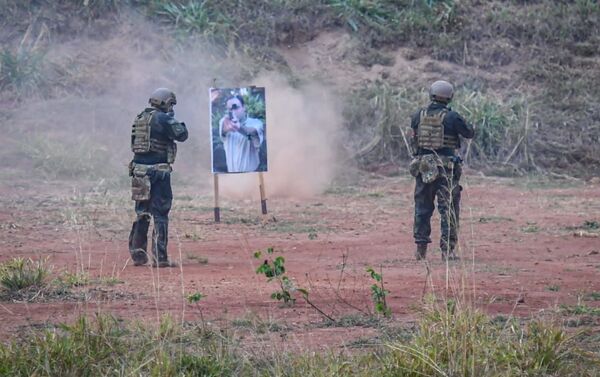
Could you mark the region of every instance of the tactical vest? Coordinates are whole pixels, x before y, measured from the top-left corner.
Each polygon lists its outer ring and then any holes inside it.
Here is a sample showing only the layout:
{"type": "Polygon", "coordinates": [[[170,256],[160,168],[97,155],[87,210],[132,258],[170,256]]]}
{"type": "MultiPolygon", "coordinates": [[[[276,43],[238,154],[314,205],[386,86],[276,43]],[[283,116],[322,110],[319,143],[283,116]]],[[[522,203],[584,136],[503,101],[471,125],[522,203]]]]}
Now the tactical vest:
{"type": "Polygon", "coordinates": [[[426,110],[421,110],[418,128],[418,147],[423,149],[436,150],[445,147],[456,149],[459,147],[458,135],[445,135],[444,130],[443,121],[447,113],[447,110],[443,110],[429,115],[426,110]]]}
{"type": "Polygon", "coordinates": [[[132,152],[138,154],[143,154],[151,152],[155,152],[163,154],[167,153],[167,162],[171,164],[175,159],[177,151],[177,147],[175,143],[171,141],[163,141],[151,138],[151,120],[156,111],[157,110],[144,110],[142,113],[138,114],[132,126],[131,145],[132,152]]]}

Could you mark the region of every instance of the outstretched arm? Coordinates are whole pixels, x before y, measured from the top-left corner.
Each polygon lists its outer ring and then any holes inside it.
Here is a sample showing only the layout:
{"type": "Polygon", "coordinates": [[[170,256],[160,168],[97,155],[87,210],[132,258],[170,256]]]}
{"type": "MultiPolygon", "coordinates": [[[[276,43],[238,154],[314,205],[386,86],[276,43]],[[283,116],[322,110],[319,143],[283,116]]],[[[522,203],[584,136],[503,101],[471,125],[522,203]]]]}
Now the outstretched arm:
{"type": "Polygon", "coordinates": [[[167,113],[161,113],[158,120],[163,127],[168,137],[173,140],[181,142],[187,140],[188,136],[188,131],[185,123],[177,120],[172,116],[167,113]]]}

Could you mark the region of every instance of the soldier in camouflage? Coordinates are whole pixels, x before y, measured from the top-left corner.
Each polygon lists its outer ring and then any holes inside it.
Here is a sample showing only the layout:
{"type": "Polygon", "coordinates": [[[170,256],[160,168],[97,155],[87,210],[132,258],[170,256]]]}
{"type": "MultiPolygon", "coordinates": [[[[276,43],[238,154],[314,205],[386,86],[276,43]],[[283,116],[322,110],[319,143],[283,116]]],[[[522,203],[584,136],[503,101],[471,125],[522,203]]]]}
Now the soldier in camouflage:
{"type": "Polygon", "coordinates": [[[177,104],[175,94],[166,88],[159,88],[154,91],[149,100],[150,107],[137,115],[132,126],[131,147],[134,156],[129,168],[129,172],[132,179],[132,198],[135,202],[136,219],[133,224],[129,238],[129,249],[134,265],[139,266],[144,265],[148,262],[147,245],[147,236],[151,216],[154,220],[154,227],[152,239],[152,266],[157,267],[172,267],[176,265],[169,260],[167,252],[168,234],[168,216],[172,202],[172,192],[170,178],[172,169],[171,165],[175,160],[177,149],[175,141],[184,142],[188,137],[188,133],[185,123],[177,121],[174,117],[173,105],[177,104]]]}
{"type": "Polygon", "coordinates": [[[456,112],[451,110],[448,104],[453,98],[453,86],[445,81],[436,81],[431,85],[429,93],[431,102],[427,108],[420,110],[413,115],[411,121],[411,127],[413,131],[413,148],[414,156],[410,166],[410,171],[416,180],[414,196],[415,206],[413,233],[417,247],[415,255],[418,261],[426,257],[428,243],[431,243],[431,226],[430,221],[435,207],[434,200],[437,195],[437,202],[441,220],[441,232],[440,247],[443,260],[455,260],[459,258],[456,253],[457,235],[457,230],[459,223],[460,200],[462,188],[459,184],[462,171],[460,157],[456,155],[455,151],[460,148],[460,137],[470,138],[474,137],[474,127],[468,123],[456,112]]]}

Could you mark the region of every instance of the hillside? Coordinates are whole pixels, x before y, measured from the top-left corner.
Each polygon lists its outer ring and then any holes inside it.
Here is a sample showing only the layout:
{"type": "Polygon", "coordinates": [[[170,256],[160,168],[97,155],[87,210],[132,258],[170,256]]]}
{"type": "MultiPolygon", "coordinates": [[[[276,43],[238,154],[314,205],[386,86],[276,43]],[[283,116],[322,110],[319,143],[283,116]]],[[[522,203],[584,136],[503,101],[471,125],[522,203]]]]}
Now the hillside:
{"type": "MultiPolygon", "coordinates": [[[[2,125],[11,145],[3,153],[5,159],[19,161],[14,168],[34,168],[47,177],[79,176],[87,171],[111,171],[127,159],[128,151],[111,149],[126,135],[126,124],[156,86],[171,86],[183,100],[179,112],[200,129],[206,117],[202,103],[208,86],[268,84],[279,99],[286,93],[297,100],[293,117],[275,101],[271,104],[271,119],[294,118],[290,129],[298,130],[329,123],[308,145],[335,135],[343,147],[322,158],[341,160],[349,157],[365,169],[406,165],[407,154],[402,131],[407,127],[409,114],[427,101],[426,90],[431,81],[442,77],[454,83],[458,92],[453,106],[478,127],[477,137],[463,152],[469,165],[490,174],[523,174],[534,172],[564,176],[589,177],[600,174],[600,92],[600,7],[595,0],[569,2],[543,1],[379,1],[373,2],[333,0],[291,1],[252,0],[229,6],[217,1],[192,2],[180,1],[24,1],[4,0],[0,20],[1,59],[0,74],[0,98],[3,116],[11,120],[2,125]],[[88,151],[71,162],[68,156],[50,156],[63,149],[88,151]],[[94,164],[97,155],[104,156],[102,167],[94,164]],[[94,123],[82,133],[80,125],[94,123]]],[[[183,151],[184,160],[193,159],[209,165],[203,130],[194,136],[195,155],[183,151]]],[[[292,139],[282,131],[271,144],[276,151],[278,143],[290,144],[292,139]]],[[[320,149],[331,148],[326,143],[317,145],[320,149]]],[[[298,152],[306,150],[300,140],[298,152]]],[[[320,159],[307,164],[321,164],[320,159]]]]}

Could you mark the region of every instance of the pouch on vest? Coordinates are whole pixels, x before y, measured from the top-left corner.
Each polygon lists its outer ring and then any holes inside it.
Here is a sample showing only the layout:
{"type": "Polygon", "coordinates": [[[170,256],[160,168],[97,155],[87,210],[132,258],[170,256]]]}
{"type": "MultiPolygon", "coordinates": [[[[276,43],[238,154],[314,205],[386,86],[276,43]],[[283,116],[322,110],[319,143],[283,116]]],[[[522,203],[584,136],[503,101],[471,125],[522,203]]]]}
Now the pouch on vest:
{"type": "Polygon", "coordinates": [[[148,167],[145,165],[134,165],[133,169],[132,184],[132,200],[139,201],[144,201],[150,199],[151,184],[150,177],[146,174],[148,167]]]}

